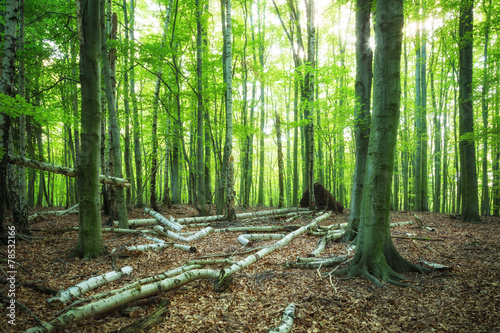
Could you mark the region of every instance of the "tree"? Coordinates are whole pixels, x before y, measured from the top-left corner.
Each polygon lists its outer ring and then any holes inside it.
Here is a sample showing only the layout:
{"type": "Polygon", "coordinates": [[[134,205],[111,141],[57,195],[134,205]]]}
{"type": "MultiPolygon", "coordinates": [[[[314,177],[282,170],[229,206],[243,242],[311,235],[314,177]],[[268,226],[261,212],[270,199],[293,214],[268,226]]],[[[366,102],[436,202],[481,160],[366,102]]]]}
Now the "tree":
{"type": "Polygon", "coordinates": [[[234,221],[236,218],[234,203],[234,170],[233,163],[234,159],[232,150],[233,130],[233,120],[232,71],[232,37],[231,4],[231,0],[225,0],[225,9],[226,13],[225,18],[226,18],[224,35],[224,65],[226,68],[225,74],[226,92],[226,134],[224,150],[224,163],[226,163],[225,183],[226,199],[226,216],[228,221],[234,221]]]}
{"type": "Polygon", "coordinates": [[[338,274],[346,274],[364,277],[378,285],[383,286],[380,281],[397,284],[404,278],[399,272],[416,271],[423,272],[423,268],[412,263],[401,257],[393,245],[390,233],[389,213],[391,188],[394,165],[395,150],[400,111],[400,65],[403,30],[403,0],[378,0],[376,8],[375,29],[374,88],[373,98],[374,102],[366,166],[366,172],[362,200],[362,212],[357,240],[356,252],[352,261],[348,268],[338,271],[338,274]]]}
{"type": "MultiPolygon", "coordinates": [[[[0,93],[10,97],[14,97],[14,84],[15,66],[18,14],[18,0],[6,0],[5,18],[4,49],[1,72],[0,83],[0,93]]],[[[7,175],[9,134],[11,122],[10,117],[3,108],[0,114],[0,190],[2,194],[0,197],[0,242],[6,242],[6,234],[3,227],[4,213],[6,205],[7,181],[7,175]]]]}
{"type": "Polygon", "coordinates": [[[370,110],[371,102],[372,68],[373,54],[369,44],[370,32],[371,0],[357,0],[356,11],[356,71],[355,94],[356,103],[355,106],[355,121],[354,126],[356,150],[353,182],[351,196],[351,207],[349,219],[349,226],[346,232],[345,241],[350,241],[354,239],[358,229],[361,212],[361,204],[365,171],[370,129],[370,110]]]}
{"type": "MultiPolygon", "coordinates": [[[[107,44],[107,29],[111,40],[116,40],[117,36],[117,15],[111,11],[111,0],[108,3],[108,14],[110,18],[108,21],[108,29],[105,28],[105,20],[101,19],[102,47],[101,53],[103,66],[103,72],[110,127],[110,146],[113,170],[113,176],[119,178],[123,178],[122,167],[122,156],[120,142],[120,130],[117,117],[116,110],[116,49],[112,48],[108,55],[107,44]]],[[[114,188],[116,202],[111,209],[113,218],[119,221],[120,228],[128,228],[128,223],[127,210],[125,198],[125,189],[121,187],[114,188]]],[[[101,5],[101,12],[102,18],[105,18],[105,7],[103,2],[101,5]]]]}
{"type": "Polygon", "coordinates": [[[79,239],[73,255],[87,259],[98,257],[105,252],[104,244],[102,238],[99,202],[100,149],[101,129],[101,119],[102,115],[101,106],[100,80],[101,76],[100,54],[101,42],[101,13],[100,8],[102,0],[81,0],[76,2],[79,21],[80,51],[80,75],[82,104],[81,109],[81,154],[78,169],[78,183],[80,196],[79,215],[79,239]]]}
{"type": "Polygon", "coordinates": [[[464,221],[480,221],[478,195],[478,189],[476,167],[476,158],[474,138],[473,99],[472,89],[473,71],[473,0],[466,0],[461,2],[460,12],[459,33],[460,38],[459,53],[460,66],[459,77],[459,129],[460,139],[459,143],[460,159],[460,177],[462,196],[462,202],[461,219],[464,221]]]}
{"type": "Polygon", "coordinates": [[[203,101],[204,97],[203,86],[203,46],[202,42],[203,32],[203,24],[202,20],[203,10],[203,5],[200,0],[196,0],[197,14],[197,32],[196,43],[197,73],[197,123],[197,129],[196,133],[197,137],[197,146],[196,191],[197,208],[201,216],[207,215],[208,211],[206,206],[205,179],[205,165],[204,134],[205,134],[203,125],[204,119],[204,105],[203,101]]]}

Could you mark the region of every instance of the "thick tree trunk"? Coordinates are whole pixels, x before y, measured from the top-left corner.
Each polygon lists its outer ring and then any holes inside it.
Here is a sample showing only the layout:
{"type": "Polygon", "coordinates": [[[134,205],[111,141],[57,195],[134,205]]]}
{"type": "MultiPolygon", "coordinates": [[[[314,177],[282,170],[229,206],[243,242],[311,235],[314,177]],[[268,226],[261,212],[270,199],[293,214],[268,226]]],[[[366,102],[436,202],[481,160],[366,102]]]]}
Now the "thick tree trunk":
{"type": "MultiPolygon", "coordinates": [[[[5,18],[4,45],[2,65],[2,70],[0,80],[0,92],[8,96],[14,96],[14,83],[15,67],[16,47],[18,15],[18,0],[6,0],[5,18]]],[[[10,117],[2,110],[0,113],[0,190],[2,194],[0,197],[0,242],[6,242],[7,236],[3,227],[4,215],[6,204],[7,182],[9,136],[11,121],[10,117]]]]}
{"type": "Polygon", "coordinates": [[[80,197],[79,216],[79,239],[73,254],[85,258],[96,258],[105,252],[101,229],[101,219],[99,205],[99,184],[101,124],[102,113],[101,108],[100,80],[101,76],[100,56],[101,36],[100,27],[101,13],[100,8],[101,0],[82,0],[77,2],[77,10],[79,23],[80,49],[80,76],[82,100],[81,121],[81,136],[82,152],[77,173],[80,197]]]}
{"type": "Polygon", "coordinates": [[[381,280],[386,282],[395,283],[404,278],[396,272],[415,271],[423,272],[422,268],[407,261],[400,256],[391,241],[389,217],[391,186],[394,164],[394,152],[396,144],[399,115],[401,89],[400,84],[400,65],[404,18],[402,0],[379,0],[377,3],[375,29],[376,48],[374,62],[374,106],[370,133],[366,172],[362,201],[362,213],[355,255],[349,267],[337,272],[341,274],[348,273],[349,275],[365,277],[376,284],[382,286],[381,280]]]}
{"type": "Polygon", "coordinates": [[[476,158],[474,138],[473,99],[472,89],[473,73],[473,1],[466,1],[461,3],[459,28],[460,40],[460,51],[459,55],[460,61],[459,90],[459,118],[460,140],[459,144],[460,150],[460,178],[462,194],[462,202],[461,219],[465,221],[480,221],[478,197],[478,188],[476,168],[476,158]]]}

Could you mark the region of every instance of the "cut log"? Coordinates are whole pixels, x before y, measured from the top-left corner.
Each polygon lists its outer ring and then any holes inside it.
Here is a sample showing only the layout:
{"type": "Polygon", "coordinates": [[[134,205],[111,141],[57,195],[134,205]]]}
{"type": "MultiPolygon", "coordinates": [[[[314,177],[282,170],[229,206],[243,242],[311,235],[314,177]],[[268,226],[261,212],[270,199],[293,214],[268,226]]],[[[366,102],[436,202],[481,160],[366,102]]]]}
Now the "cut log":
{"type": "Polygon", "coordinates": [[[176,231],[180,231],[183,227],[170,216],[170,218],[168,219],[162,216],[162,215],[155,211],[149,208],[145,208],[145,212],[149,214],[159,221],[159,222],[167,227],[176,231]]]}
{"type": "Polygon", "coordinates": [[[295,316],[295,307],[294,303],[290,303],[285,309],[281,320],[279,326],[273,329],[268,330],[268,333],[285,333],[290,332],[290,331],[292,327],[295,316]]]}
{"type": "MultiPolygon", "coordinates": [[[[75,169],[73,169],[57,165],[16,156],[12,155],[8,155],[8,159],[9,163],[17,165],[21,165],[27,167],[50,172],[64,175],[70,177],[77,177],[77,173],[75,169]]],[[[100,175],[100,182],[103,183],[117,186],[126,187],[130,187],[131,185],[129,181],[125,179],[107,176],[105,175],[100,175]]]]}
{"type": "Polygon", "coordinates": [[[126,275],[128,275],[132,272],[133,268],[127,266],[118,271],[114,271],[106,273],[96,277],[91,278],[67,289],[59,292],[57,296],[49,299],[48,300],[49,303],[59,304],[61,303],[65,304],[73,298],[76,298],[86,293],[87,292],[121,278],[126,275]]]}

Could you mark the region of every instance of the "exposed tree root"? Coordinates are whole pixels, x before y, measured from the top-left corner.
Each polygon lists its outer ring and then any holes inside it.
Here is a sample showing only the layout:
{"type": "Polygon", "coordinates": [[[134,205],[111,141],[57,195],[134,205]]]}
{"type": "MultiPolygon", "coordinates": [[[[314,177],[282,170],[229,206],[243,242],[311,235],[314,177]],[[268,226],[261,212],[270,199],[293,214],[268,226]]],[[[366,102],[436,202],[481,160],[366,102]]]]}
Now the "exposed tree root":
{"type": "Polygon", "coordinates": [[[381,255],[373,257],[369,256],[362,256],[357,260],[352,262],[349,267],[339,270],[333,273],[338,276],[343,275],[347,275],[353,277],[359,277],[364,278],[376,285],[377,287],[387,288],[385,284],[393,284],[399,286],[416,288],[409,284],[401,282],[408,279],[398,272],[418,272],[423,274],[431,271],[428,269],[412,263],[403,258],[396,252],[390,256],[386,256],[392,260],[387,260],[385,255],[381,255]],[[370,257],[369,259],[365,257],[370,257]]]}

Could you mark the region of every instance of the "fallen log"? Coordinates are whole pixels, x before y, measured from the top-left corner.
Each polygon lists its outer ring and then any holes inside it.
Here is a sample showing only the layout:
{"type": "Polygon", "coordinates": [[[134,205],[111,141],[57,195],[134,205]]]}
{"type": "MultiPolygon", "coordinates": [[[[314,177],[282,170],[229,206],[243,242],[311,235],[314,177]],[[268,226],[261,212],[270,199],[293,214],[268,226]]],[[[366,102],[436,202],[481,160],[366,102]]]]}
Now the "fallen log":
{"type": "Polygon", "coordinates": [[[180,235],[169,230],[165,230],[162,226],[155,226],[153,229],[160,234],[161,234],[167,237],[172,238],[179,241],[188,242],[202,238],[209,234],[215,230],[211,227],[208,227],[201,230],[187,237],[180,235]]]}
{"type": "Polygon", "coordinates": [[[76,213],[78,212],[77,207],[78,209],[79,204],[77,204],[65,210],[39,212],[29,216],[28,219],[29,220],[35,219],[36,218],[40,216],[46,215],[50,215],[61,216],[71,213],[76,213]]]}
{"type": "Polygon", "coordinates": [[[61,304],[65,304],[73,298],[76,298],[92,290],[116,280],[121,278],[125,275],[129,275],[133,270],[130,266],[126,266],[119,271],[112,271],[89,279],[67,289],[59,291],[57,296],[51,298],[47,300],[50,303],[61,304]]]}
{"type": "MultiPolygon", "coordinates": [[[[9,163],[17,165],[21,165],[27,167],[40,170],[64,175],[68,177],[77,177],[77,170],[57,165],[16,156],[12,155],[8,155],[7,159],[9,163]]],[[[105,175],[100,175],[100,182],[103,183],[123,187],[130,187],[131,185],[129,181],[125,179],[107,176],[105,175]]]]}
{"type": "Polygon", "coordinates": [[[265,256],[288,244],[294,239],[304,233],[310,228],[314,227],[317,223],[329,217],[331,213],[326,213],[315,218],[308,224],[289,234],[276,243],[262,249],[256,253],[250,255],[246,258],[235,263],[227,269],[220,270],[206,269],[198,269],[190,271],[152,283],[141,285],[136,288],[126,290],[103,299],[74,308],[63,314],[55,318],[36,327],[31,328],[25,331],[26,333],[43,332],[53,332],[74,322],[78,321],[108,312],[133,301],[145,298],[170,290],[180,287],[196,280],[202,279],[217,280],[214,291],[222,291],[228,287],[234,273],[248,266],[265,256]]]}
{"type": "Polygon", "coordinates": [[[251,240],[268,240],[277,239],[281,239],[285,236],[282,234],[243,234],[239,236],[237,240],[243,245],[247,245],[249,244],[251,240]]]}
{"type": "Polygon", "coordinates": [[[176,231],[180,231],[183,227],[170,216],[170,218],[168,219],[164,217],[159,213],[149,208],[145,208],[145,212],[149,214],[159,221],[162,224],[166,226],[170,229],[172,229],[176,231]]]}
{"type": "Polygon", "coordinates": [[[285,333],[290,332],[290,331],[292,327],[295,316],[295,307],[294,303],[290,303],[285,309],[281,320],[279,326],[273,329],[268,330],[268,333],[285,333]]]}

